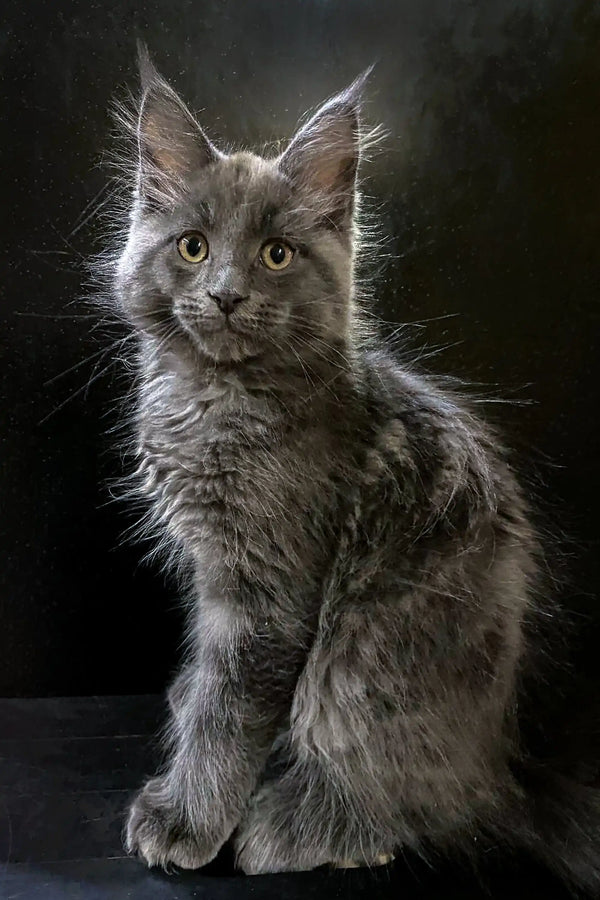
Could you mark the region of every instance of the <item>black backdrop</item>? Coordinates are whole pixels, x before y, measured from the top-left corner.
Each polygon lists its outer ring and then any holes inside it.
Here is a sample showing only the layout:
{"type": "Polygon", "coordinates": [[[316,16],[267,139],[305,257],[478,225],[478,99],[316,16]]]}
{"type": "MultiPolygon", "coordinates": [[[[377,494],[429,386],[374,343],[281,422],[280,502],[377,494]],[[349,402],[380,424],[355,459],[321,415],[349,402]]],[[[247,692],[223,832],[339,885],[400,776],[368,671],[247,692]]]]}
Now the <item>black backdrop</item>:
{"type": "Polygon", "coordinates": [[[377,311],[391,323],[415,323],[402,330],[427,368],[477,381],[481,393],[518,402],[488,405],[488,415],[501,423],[564,544],[573,581],[564,598],[584,625],[577,643],[580,663],[593,669],[599,629],[594,611],[598,572],[599,449],[598,386],[600,143],[600,9],[598,3],[561,0],[362,0],[223,0],[134,3],[130,0],[33,2],[5,1],[0,39],[2,124],[1,159],[0,498],[0,695],[34,695],[148,692],[161,689],[175,662],[181,625],[175,586],[138,562],[142,551],[122,541],[130,519],[110,498],[106,485],[121,469],[113,428],[128,377],[80,301],[86,256],[98,249],[108,174],[100,165],[110,142],[109,102],[135,83],[134,37],[145,38],[159,67],[197,110],[211,136],[254,146],[290,133],[298,116],[376,61],[367,114],[391,133],[367,171],[367,189],[388,239],[387,258],[378,265],[377,311]]]}

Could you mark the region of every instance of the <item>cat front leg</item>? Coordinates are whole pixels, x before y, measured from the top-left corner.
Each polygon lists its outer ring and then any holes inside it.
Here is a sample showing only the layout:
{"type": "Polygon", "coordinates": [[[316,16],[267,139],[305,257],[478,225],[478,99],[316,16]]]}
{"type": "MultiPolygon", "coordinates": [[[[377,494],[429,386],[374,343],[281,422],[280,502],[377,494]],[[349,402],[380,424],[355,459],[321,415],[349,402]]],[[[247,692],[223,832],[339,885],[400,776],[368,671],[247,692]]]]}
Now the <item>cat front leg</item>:
{"type": "Polygon", "coordinates": [[[265,763],[280,723],[288,713],[296,681],[303,662],[301,642],[262,619],[249,628],[212,637],[202,645],[195,670],[187,669],[176,683],[184,689],[175,691],[175,707],[171,723],[171,748],[167,765],[162,774],[149,780],[134,800],[129,811],[125,841],[127,850],[140,856],[149,866],[199,868],[212,860],[239,822],[265,763]]]}
{"type": "Polygon", "coordinates": [[[193,664],[185,666],[177,675],[173,681],[167,692],[167,699],[171,715],[175,718],[184,707],[183,702],[188,690],[193,683],[197,666],[193,664]]]}

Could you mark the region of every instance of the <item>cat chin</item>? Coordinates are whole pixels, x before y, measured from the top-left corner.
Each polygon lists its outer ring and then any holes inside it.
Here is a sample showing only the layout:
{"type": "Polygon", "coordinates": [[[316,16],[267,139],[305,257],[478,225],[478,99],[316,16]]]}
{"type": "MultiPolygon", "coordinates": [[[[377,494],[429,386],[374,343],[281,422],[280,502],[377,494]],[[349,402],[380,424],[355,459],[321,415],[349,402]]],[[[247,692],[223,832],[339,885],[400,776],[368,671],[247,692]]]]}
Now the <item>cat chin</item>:
{"type": "Polygon", "coordinates": [[[264,341],[251,335],[236,333],[229,331],[216,332],[194,335],[194,341],[201,354],[217,362],[240,362],[259,355],[263,352],[264,341]]]}

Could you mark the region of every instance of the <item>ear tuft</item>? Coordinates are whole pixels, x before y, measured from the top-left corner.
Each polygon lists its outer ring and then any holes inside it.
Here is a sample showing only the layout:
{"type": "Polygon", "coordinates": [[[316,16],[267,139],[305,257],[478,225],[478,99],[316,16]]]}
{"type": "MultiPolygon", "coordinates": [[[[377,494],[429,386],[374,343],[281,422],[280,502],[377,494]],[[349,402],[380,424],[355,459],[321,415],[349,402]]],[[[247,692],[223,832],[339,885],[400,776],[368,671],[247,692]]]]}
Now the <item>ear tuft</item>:
{"type": "Polygon", "coordinates": [[[338,99],[346,102],[348,105],[353,106],[359,113],[362,103],[365,89],[368,81],[376,65],[372,63],[365,71],[358,75],[350,85],[332,99],[338,99]]]}
{"type": "Polygon", "coordinates": [[[160,76],[151,59],[147,45],[140,38],[136,42],[138,66],[142,91],[143,94],[155,80],[159,80],[160,76]]]}

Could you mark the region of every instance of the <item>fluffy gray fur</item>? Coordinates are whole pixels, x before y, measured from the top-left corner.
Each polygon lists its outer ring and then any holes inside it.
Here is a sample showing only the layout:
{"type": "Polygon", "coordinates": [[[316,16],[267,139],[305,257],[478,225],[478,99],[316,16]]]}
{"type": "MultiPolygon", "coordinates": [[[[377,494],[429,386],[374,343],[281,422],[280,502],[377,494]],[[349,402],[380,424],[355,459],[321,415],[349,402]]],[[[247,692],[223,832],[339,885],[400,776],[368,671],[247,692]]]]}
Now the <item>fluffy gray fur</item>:
{"type": "Polygon", "coordinates": [[[278,872],[355,861],[370,865],[402,848],[468,853],[489,839],[530,846],[581,881],[594,882],[598,868],[589,848],[573,860],[568,827],[541,834],[527,795],[512,773],[511,763],[520,756],[514,712],[517,677],[527,651],[524,624],[535,604],[537,544],[526,503],[496,436],[462,400],[400,364],[365,323],[353,270],[362,250],[357,224],[357,173],[361,149],[360,103],[362,78],[324,105],[277,158],[218,151],[174,92],[142,53],[142,98],[133,123],[135,184],[126,237],[114,268],[114,298],[137,336],[137,489],[149,506],[145,525],[190,579],[189,651],[172,689],[168,758],[163,770],[143,787],[130,807],[125,844],[150,866],[200,868],[232,837],[238,866],[247,873],[278,872]],[[269,238],[286,241],[295,251],[290,267],[272,272],[260,260],[259,250],[269,238]],[[205,262],[189,263],[178,254],[177,239],[188,230],[203,232],[210,248],[205,262]],[[234,309],[225,315],[213,297],[234,298],[234,309]]]}

